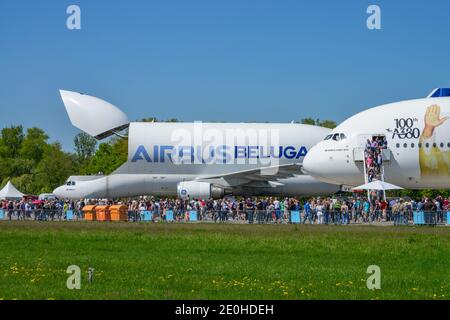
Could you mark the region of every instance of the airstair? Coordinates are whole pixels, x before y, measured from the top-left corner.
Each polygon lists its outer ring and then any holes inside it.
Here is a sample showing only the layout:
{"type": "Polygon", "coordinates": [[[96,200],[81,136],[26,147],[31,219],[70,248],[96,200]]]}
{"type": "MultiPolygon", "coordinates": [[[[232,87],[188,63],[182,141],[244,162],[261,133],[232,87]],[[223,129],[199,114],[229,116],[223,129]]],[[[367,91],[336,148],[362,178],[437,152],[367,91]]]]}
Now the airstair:
{"type": "MultiPolygon", "coordinates": [[[[358,147],[354,148],[353,153],[353,160],[356,162],[362,162],[364,175],[364,183],[366,184],[375,180],[380,180],[384,182],[385,170],[385,165],[390,163],[391,152],[386,143],[386,138],[384,134],[374,134],[366,135],[360,135],[358,138],[358,147]],[[382,146],[371,147],[374,141],[377,141],[379,146],[381,141],[382,146]],[[381,163],[379,163],[378,155],[381,155],[381,163]],[[371,158],[369,162],[367,158],[371,158]]],[[[372,190],[368,190],[367,196],[370,202],[372,190]]],[[[383,199],[387,198],[383,189],[383,199]]]]}

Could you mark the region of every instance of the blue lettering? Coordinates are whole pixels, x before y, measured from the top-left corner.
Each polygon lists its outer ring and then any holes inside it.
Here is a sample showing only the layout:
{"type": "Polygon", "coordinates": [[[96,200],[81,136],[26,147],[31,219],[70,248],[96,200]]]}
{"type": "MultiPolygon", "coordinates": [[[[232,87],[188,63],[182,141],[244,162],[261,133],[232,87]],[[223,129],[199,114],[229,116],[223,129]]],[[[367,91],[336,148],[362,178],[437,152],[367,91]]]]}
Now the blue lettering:
{"type": "Polygon", "coordinates": [[[235,146],[235,158],[246,158],[247,156],[247,151],[245,146],[235,146]]]}
{"type": "Polygon", "coordinates": [[[201,163],[203,162],[202,155],[202,146],[199,145],[195,147],[196,151],[195,152],[196,159],[198,162],[196,163],[201,163]]]}
{"type": "Polygon", "coordinates": [[[263,146],[234,146],[234,156],[231,151],[231,147],[225,145],[221,145],[216,147],[210,145],[208,151],[203,149],[203,146],[180,146],[176,147],[168,145],[164,145],[160,146],[156,145],[153,146],[153,157],[150,155],[143,145],[139,145],[131,161],[136,162],[140,160],[144,160],[149,163],[154,162],[165,162],[166,158],[173,163],[173,157],[180,157],[182,163],[188,163],[190,157],[190,163],[194,163],[195,158],[202,163],[206,164],[211,163],[230,163],[234,157],[235,159],[242,158],[279,158],[284,157],[288,159],[298,158],[306,156],[307,150],[305,146],[301,146],[298,150],[293,146],[280,146],[276,147],[272,146],[268,148],[263,146]],[[214,158],[217,154],[218,159],[214,158]]]}
{"type": "Polygon", "coordinates": [[[217,147],[217,154],[222,156],[222,161],[220,162],[224,163],[231,162],[231,156],[229,152],[229,147],[225,145],[222,145],[217,147]]]}
{"type": "Polygon", "coordinates": [[[264,146],[261,146],[259,147],[260,153],[259,157],[262,158],[270,158],[270,152],[268,152],[265,156],[264,153],[264,146]]]}
{"type": "Polygon", "coordinates": [[[169,146],[165,145],[166,146],[160,146],[160,162],[165,162],[166,152],[164,151],[172,151],[166,155],[172,163],[172,159],[171,154],[172,153],[174,148],[173,146],[169,146]]]}
{"type": "Polygon", "coordinates": [[[185,155],[189,155],[190,157],[190,162],[193,163],[194,161],[194,147],[192,146],[180,146],[179,149],[179,156],[182,160],[182,163],[184,163],[184,159],[185,155]]]}
{"type": "Polygon", "coordinates": [[[296,155],[297,154],[295,148],[292,146],[287,146],[284,151],[284,154],[285,158],[290,159],[294,158],[296,155]],[[289,151],[291,152],[288,152],[289,151]]]}
{"type": "Polygon", "coordinates": [[[249,146],[248,149],[248,158],[256,158],[259,156],[257,155],[258,147],[256,146],[249,146]]]}
{"type": "Polygon", "coordinates": [[[203,158],[203,153],[201,153],[202,161],[204,164],[208,164],[211,163],[215,156],[215,151],[214,146],[209,146],[209,158],[203,158]]]}
{"type": "Polygon", "coordinates": [[[302,157],[306,156],[307,152],[307,151],[306,147],[302,146],[299,150],[299,151],[297,155],[296,159],[300,159],[298,158],[302,157]]]}
{"type": "Polygon", "coordinates": [[[153,150],[153,152],[154,162],[158,162],[159,161],[158,152],[158,145],[154,145],[153,150]]]}
{"type": "Polygon", "coordinates": [[[271,152],[270,154],[272,158],[280,158],[282,155],[282,151],[283,147],[281,146],[279,146],[279,151],[278,155],[275,155],[274,149],[276,149],[272,146],[269,148],[271,148],[271,152]]]}
{"type": "Polygon", "coordinates": [[[140,145],[137,149],[131,161],[133,162],[137,162],[139,160],[144,160],[144,159],[148,162],[152,162],[149,155],[145,149],[144,146],[140,145]]]}

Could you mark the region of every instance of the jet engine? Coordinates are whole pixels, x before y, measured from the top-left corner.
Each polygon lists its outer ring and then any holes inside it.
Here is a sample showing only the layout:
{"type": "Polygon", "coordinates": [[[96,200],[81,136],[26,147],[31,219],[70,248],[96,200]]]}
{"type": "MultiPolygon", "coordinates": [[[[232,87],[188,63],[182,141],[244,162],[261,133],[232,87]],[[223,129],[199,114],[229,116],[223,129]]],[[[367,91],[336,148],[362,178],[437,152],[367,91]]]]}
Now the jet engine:
{"type": "Polygon", "coordinates": [[[224,188],[212,184],[207,182],[195,181],[185,181],[177,183],[177,194],[179,198],[183,199],[188,197],[192,199],[199,199],[220,198],[226,194],[224,188]]]}

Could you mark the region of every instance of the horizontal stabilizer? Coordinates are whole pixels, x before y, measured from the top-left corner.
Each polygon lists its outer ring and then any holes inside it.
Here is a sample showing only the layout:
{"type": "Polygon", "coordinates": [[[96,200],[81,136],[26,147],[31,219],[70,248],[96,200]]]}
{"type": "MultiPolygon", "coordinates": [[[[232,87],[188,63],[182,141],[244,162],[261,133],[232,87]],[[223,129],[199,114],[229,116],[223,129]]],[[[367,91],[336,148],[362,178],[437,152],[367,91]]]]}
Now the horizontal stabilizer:
{"type": "Polygon", "coordinates": [[[64,90],[60,90],[61,97],[63,101],[72,124],[78,128],[99,140],[103,139],[128,127],[129,121],[126,115],[117,107],[101,99],[80,93],[64,90]]]}

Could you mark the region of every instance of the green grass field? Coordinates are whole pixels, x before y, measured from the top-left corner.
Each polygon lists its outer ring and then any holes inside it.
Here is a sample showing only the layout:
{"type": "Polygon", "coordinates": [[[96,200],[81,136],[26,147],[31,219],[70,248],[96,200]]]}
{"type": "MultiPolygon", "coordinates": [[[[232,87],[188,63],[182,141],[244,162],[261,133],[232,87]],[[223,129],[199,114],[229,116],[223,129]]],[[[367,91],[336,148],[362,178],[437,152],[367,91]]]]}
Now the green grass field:
{"type": "Polygon", "coordinates": [[[450,299],[450,228],[358,226],[260,225],[178,224],[69,222],[21,222],[0,221],[0,299],[450,299]],[[67,290],[66,285],[67,275],[66,270],[69,265],[79,265],[82,270],[81,290],[67,290]],[[381,289],[372,291],[366,288],[367,267],[374,264],[381,268],[381,289]],[[95,267],[95,280],[90,284],[87,280],[87,267],[95,267]]]}

